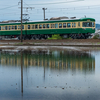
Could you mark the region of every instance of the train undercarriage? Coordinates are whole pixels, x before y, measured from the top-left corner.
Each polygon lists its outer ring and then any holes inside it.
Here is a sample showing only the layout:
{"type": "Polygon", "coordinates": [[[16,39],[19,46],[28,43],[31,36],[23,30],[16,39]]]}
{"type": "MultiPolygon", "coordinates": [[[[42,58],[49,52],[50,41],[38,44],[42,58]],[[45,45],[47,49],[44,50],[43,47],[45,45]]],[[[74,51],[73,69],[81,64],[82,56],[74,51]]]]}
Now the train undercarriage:
{"type": "MultiPolygon", "coordinates": [[[[32,40],[36,40],[47,39],[53,37],[51,36],[55,34],[49,34],[51,35],[46,34],[40,35],[42,34],[38,34],[36,35],[23,35],[22,38],[24,40],[28,40],[26,39],[32,40]]],[[[92,36],[90,33],[85,34],[87,33],[83,34],[60,34],[61,37],[65,39],[69,38],[76,39],[86,39],[92,36]]],[[[16,39],[20,40],[21,38],[21,36],[16,35],[12,35],[10,36],[0,36],[0,39],[3,39],[1,40],[6,39],[15,39],[18,40],[16,39]]]]}

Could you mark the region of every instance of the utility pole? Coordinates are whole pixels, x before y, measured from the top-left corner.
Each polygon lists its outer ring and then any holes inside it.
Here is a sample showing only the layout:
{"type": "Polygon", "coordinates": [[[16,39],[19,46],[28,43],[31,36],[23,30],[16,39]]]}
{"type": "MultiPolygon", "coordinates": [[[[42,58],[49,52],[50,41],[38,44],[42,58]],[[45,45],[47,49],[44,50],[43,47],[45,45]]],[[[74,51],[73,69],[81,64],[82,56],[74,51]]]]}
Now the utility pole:
{"type": "Polygon", "coordinates": [[[23,0],[21,0],[21,42],[23,42],[22,37],[22,25],[23,13],[23,0]]]}
{"type": "Polygon", "coordinates": [[[45,10],[47,10],[47,8],[42,8],[42,9],[44,13],[44,21],[45,19],[45,10]]]}

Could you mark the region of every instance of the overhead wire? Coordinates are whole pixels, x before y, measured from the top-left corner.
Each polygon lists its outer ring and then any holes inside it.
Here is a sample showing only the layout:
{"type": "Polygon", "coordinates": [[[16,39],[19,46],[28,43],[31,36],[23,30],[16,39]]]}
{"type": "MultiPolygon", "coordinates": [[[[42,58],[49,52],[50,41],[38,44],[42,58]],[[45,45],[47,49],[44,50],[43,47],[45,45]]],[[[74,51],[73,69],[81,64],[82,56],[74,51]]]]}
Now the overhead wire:
{"type": "MultiPolygon", "coordinates": [[[[93,8],[93,4],[92,6],[83,6],[79,7],[67,8],[60,8],[52,10],[53,9],[49,9],[45,12],[47,13],[51,13],[55,11],[60,11],[58,10],[63,11],[67,11],[80,10],[85,10],[89,9],[100,8],[100,5],[94,5],[94,6],[93,8]],[[84,9],[84,7],[85,7],[85,8],[84,9]]],[[[38,13],[41,12],[41,9],[34,9],[38,11],[38,13]]],[[[4,14],[8,14],[8,13],[2,13],[4,14]]],[[[12,12],[12,13],[16,13],[17,12],[12,12]]],[[[10,14],[11,14],[10,12],[9,15],[10,14]]],[[[13,7],[13,6],[12,5],[12,7],[13,7]]],[[[28,13],[28,12],[27,11],[27,13],[28,13]]],[[[94,12],[93,11],[93,13],[94,13],[94,12]]]]}
{"type": "Polygon", "coordinates": [[[17,6],[19,5],[12,5],[14,6],[10,6],[3,8],[0,9],[0,10],[4,10],[10,8],[12,8],[17,6]]]}
{"type": "Polygon", "coordinates": [[[59,2],[49,3],[51,2],[47,3],[35,4],[27,4],[30,5],[49,5],[56,4],[69,3],[74,2],[85,1],[83,0],[74,0],[72,1],[63,2],[59,2]]]}
{"type": "MultiPolygon", "coordinates": [[[[46,13],[54,13],[60,10],[63,14],[70,14],[68,13],[72,14],[74,12],[66,12],[64,11],[69,11],[73,10],[71,11],[76,10],[77,11],[78,10],[84,10],[96,8],[98,7],[99,9],[100,5],[90,5],[92,6],[87,6],[75,7],[71,8],[73,7],[66,8],[51,8],[46,11],[46,13]],[[53,9],[53,11],[51,10],[53,9]],[[84,9],[82,9],[82,8],[83,8],[84,9]],[[49,10],[49,11],[48,12],[48,10],[49,10]]],[[[38,11],[34,13],[30,13],[29,10],[27,13],[31,14],[32,16],[32,14],[36,15],[40,15],[40,13],[41,9],[37,8],[38,9],[34,9],[38,11]]],[[[14,12],[10,13],[4,13],[1,15],[7,15],[5,14],[9,15],[13,14],[11,15],[15,14],[14,15],[16,14],[19,15],[21,14],[17,12],[14,12]]],[[[12,5],[14,6],[10,6],[0,9],[1,10],[12,8],[17,6],[19,5],[12,5]]],[[[64,3],[66,2],[57,2],[53,3],[50,4],[57,4],[64,3]]],[[[24,4],[30,7],[31,4],[26,4],[24,1],[24,4]]],[[[47,6],[48,3],[44,3],[44,6],[46,4],[47,6]]],[[[82,12],[78,14],[84,14],[84,12],[82,13],[82,12]]],[[[76,0],[79,1],[85,1],[83,0],[76,0]]],[[[75,0],[73,1],[76,2],[75,0]]],[[[67,1],[66,3],[68,3],[67,1]]],[[[37,5],[39,5],[38,3],[37,5]]],[[[72,2],[72,1],[71,0],[71,2],[72,2]]],[[[93,13],[94,15],[94,12],[93,13]]],[[[41,12],[41,14],[42,14],[42,13],[41,12]]],[[[89,14],[89,13],[88,12],[88,14],[89,14]]],[[[91,14],[92,14],[92,13],[91,12],[91,14]]]]}

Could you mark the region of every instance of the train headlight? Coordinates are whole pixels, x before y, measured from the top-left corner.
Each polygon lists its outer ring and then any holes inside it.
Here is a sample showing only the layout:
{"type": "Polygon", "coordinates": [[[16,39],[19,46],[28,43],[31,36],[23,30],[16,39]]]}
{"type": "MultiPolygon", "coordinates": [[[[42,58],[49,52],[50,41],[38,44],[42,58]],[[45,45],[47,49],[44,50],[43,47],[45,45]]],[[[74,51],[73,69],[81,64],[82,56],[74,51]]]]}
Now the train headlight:
{"type": "Polygon", "coordinates": [[[92,28],[92,30],[95,30],[95,28],[92,28]]]}

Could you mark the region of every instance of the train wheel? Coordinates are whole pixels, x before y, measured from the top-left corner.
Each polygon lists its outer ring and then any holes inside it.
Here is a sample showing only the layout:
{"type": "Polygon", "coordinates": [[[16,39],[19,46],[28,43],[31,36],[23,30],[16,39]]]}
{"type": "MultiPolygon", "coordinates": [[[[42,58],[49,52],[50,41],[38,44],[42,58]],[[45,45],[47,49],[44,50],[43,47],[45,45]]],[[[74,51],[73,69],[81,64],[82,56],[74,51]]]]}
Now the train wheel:
{"type": "Polygon", "coordinates": [[[19,35],[18,38],[19,41],[21,39],[19,35]]]}

